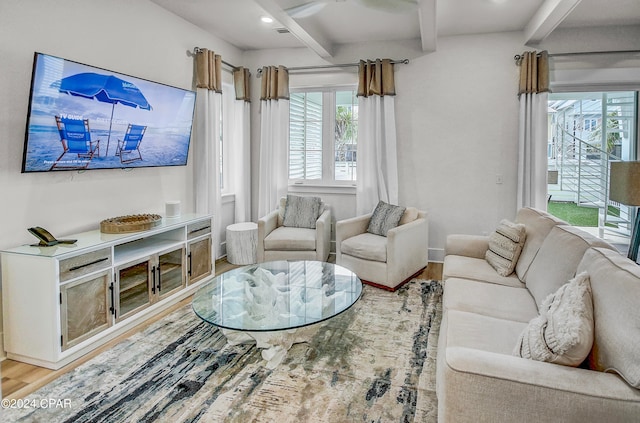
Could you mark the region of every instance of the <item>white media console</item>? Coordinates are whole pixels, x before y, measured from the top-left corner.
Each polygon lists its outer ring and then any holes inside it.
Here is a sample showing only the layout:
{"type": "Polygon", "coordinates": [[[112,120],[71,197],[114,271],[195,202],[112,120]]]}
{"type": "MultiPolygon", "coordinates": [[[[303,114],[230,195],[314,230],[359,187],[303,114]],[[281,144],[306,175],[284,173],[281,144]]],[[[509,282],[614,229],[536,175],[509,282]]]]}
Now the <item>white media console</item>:
{"type": "Polygon", "coordinates": [[[8,358],[52,369],[57,369],[84,355],[193,293],[195,289],[214,276],[214,261],[212,255],[212,215],[187,214],[174,218],[163,218],[160,224],[147,231],[118,234],[105,234],[97,230],[66,236],[78,240],[75,244],[46,247],[26,245],[1,251],[4,334],[4,345],[8,358]]]}

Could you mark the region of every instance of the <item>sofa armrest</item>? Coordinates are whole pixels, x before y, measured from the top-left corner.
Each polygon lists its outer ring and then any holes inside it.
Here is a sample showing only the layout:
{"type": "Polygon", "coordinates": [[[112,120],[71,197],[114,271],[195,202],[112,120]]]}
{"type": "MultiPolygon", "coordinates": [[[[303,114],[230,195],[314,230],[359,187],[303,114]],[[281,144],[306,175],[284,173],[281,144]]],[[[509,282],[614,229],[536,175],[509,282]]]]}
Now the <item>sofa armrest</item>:
{"type": "Polygon", "coordinates": [[[479,258],[484,259],[489,246],[489,236],[456,234],[452,234],[447,236],[445,248],[445,255],[456,255],[474,258],[479,258]]]}
{"type": "Polygon", "coordinates": [[[484,421],[499,422],[530,421],[543,422],[566,421],[634,421],[640,408],[640,391],[631,387],[615,374],[529,360],[509,355],[462,347],[448,347],[437,352],[446,351],[445,357],[438,356],[438,382],[439,418],[443,421],[484,421]]]}
{"type": "Polygon", "coordinates": [[[372,214],[371,213],[359,216],[342,220],[336,222],[336,261],[338,264],[341,257],[341,244],[344,240],[366,232],[368,227],[369,221],[372,214]]]}
{"type": "Polygon", "coordinates": [[[388,280],[400,281],[404,280],[428,264],[428,220],[425,212],[424,216],[413,221],[396,227],[391,229],[387,232],[387,262],[388,280]]]}
{"type": "Polygon", "coordinates": [[[258,220],[257,224],[258,224],[257,254],[257,262],[264,262],[264,240],[271,232],[277,228],[278,214],[278,210],[274,210],[258,220]]]}
{"type": "Polygon", "coordinates": [[[328,206],[325,205],[325,209],[316,222],[316,252],[317,260],[322,261],[326,261],[329,255],[330,250],[331,230],[331,212],[328,206]]]}

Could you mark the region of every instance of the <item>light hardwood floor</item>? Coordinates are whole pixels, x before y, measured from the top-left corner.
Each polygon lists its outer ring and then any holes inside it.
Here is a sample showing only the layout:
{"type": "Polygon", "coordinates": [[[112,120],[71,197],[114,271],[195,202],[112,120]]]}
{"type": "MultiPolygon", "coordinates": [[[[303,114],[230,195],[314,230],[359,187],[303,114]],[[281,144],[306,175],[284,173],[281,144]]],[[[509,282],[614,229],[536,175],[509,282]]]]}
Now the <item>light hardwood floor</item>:
{"type": "MultiPolygon", "coordinates": [[[[16,399],[23,398],[36,390],[75,368],[121,341],[144,329],[154,322],[160,319],[175,310],[191,302],[190,296],[151,319],[139,325],[83,357],[60,369],[54,370],[44,368],[8,359],[1,362],[1,372],[2,378],[1,382],[2,398],[16,399]]],[[[429,263],[428,267],[417,277],[423,279],[442,279],[442,263],[429,263]]],[[[216,275],[237,267],[224,260],[220,260],[216,262],[216,275]]]]}

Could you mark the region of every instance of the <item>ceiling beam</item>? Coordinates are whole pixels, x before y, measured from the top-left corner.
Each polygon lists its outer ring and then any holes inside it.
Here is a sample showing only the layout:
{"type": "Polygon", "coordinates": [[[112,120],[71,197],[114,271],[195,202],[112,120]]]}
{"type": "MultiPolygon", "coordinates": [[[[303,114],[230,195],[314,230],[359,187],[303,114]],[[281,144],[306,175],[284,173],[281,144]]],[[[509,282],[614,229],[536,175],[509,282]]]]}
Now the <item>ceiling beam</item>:
{"type": "Polygon", "coordinates": [[[423,52],[432,52],[436,50],[437,32],[436,9],[436,0],[418,0],[418,10],[421,39],[422,49],[423,52]]]}
{"type": "Polygon", "coordinates": [[[537,44],[544,40],[569,14],[582,0],[545,0],[524,29],[525,40],[525,44],[537,44]]]}
{"type": "Polygon", "coordinates": [[[319,31],[310,27],[304,28],[291,17],[286,12],[275,0],[255,0],[257,4],[261,6],[272,18],[288,29],[290,33],[321,57],[325,58],[329,58],[333,56],[333,44],[319,31]]]}

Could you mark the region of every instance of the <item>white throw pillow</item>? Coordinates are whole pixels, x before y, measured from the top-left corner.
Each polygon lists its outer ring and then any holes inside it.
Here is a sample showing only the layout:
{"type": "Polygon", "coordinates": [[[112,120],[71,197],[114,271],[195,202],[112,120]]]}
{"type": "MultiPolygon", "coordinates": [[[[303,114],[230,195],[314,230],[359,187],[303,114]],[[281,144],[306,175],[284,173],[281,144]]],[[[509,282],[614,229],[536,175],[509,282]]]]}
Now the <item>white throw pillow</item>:
{"type": "Polygon", "coordinates": [[[520,336],[513,354],[519,357],[576,367],[580,365],[588,355],[592,347],[594,334],[593,303],[589,276],[587,272],[582,272],[545,299],[540,307],[540,315],[531,320],[520,336]]]}
{"type": "Polygon", "coordinates": [[[407,207],[398,225],[399,226],[412,222],[417,219],[419,212],[417,208],[413,207],[407,207]]]}
{"type": "Polygon", "coordinates": [[[496,271],[500,276],[507,276],[513,273],[524,244],[526,237],[526,229],[524,224],[516,223],[503,219],[498,226],[495,232],[492,233],[489,238],[489,247],[485,255],[486,260],[496,271]]]}

